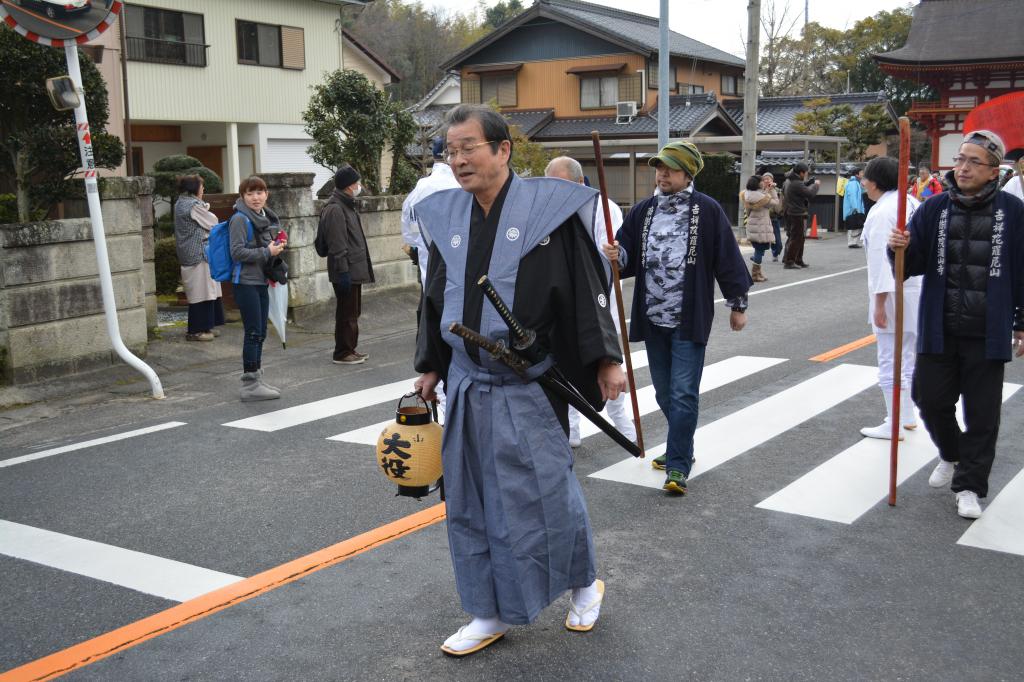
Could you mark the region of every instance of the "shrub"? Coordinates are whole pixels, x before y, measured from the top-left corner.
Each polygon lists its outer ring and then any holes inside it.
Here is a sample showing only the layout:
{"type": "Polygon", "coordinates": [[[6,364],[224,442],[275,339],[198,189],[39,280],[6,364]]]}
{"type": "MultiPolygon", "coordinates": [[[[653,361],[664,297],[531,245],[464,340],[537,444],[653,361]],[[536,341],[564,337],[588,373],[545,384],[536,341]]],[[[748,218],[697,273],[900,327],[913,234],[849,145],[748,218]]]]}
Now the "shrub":
{"type": "Polygon", "coordinates": [[[197,174],[203,177],[205,192],[210,193],[219,193],[223,191],[223,185],[219,176],[201,163],[198,159],[184,154],[179,154],[162,158],[155,163],[152,171],[146,174],[156,180],[154,194],[166,200],[173,206],[178,194],[177,185],[179,177],[183,175],[197,174]]]}
{"type": "Polygon", "coordinates": [[[180,283],[180,266],[177,256],[175,239],[172,237],[159,239],[155,242],[154,257],[156,294],[173,294],[176,290],[180,283]]]}

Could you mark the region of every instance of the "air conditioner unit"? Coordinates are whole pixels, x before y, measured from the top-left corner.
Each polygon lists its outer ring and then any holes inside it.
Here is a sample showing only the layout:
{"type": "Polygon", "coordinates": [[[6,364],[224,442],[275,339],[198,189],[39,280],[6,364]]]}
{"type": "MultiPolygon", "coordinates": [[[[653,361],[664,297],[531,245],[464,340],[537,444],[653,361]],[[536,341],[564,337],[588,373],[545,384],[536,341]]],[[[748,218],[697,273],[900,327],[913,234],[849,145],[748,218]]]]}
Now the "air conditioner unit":
{"type": "Polygon", "coordinates": [[[633,101],[616,102],[616,124],[628,124],[637,116],[637,103],[633,101]]]}

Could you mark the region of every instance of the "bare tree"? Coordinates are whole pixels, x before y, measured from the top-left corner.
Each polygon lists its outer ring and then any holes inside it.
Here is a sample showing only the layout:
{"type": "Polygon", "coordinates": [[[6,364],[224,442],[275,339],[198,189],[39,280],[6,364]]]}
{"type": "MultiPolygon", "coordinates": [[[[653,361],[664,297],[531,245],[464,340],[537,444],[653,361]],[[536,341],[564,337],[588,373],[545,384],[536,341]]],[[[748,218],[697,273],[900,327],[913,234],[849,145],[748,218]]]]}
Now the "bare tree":
{"type": "Polygon", "coordinates": [[[789,38],[800,17],[798,12],[792,13],[788,0],[782,0],[781,9],[775,0],[767,0],[763,6],[760,21],[765,34],[763,53],[761,60],[760,76],[762,96],[775,96],[792,86],[790,82],[780,83],[780,70],[783,54],[781,43],[789,38]]]}

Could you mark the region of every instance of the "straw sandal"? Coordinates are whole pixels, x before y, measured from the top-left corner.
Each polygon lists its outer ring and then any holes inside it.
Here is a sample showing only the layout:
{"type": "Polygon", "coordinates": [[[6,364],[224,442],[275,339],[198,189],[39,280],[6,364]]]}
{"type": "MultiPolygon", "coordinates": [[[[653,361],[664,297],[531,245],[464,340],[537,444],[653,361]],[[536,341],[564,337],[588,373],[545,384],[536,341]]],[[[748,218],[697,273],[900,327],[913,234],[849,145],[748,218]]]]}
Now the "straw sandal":
{"type": "Polygon", "coordinates": [[[582,609],[575,604],[570,595],[570,612],[566,618],[565,625],[566,629],[576,632],[588,632],[592,630],[597,620],[588,625],[572,625],[570,622],[570,616],[574,614],[577,616],[578,620],[582,622],[584,616],[600,606],[602,604],[605,591],[605,583],[601,580],[597,580],[598,596],[594,601],[582,609]]]}
{"type": "Polygon", "coordinates": [[[476,652],[492,644],[503,637],[505,633],[505,631],[488,635],[465,635],[464,632],[469,626],[467,625],[460,628],[455,636],[458,642],[467,641],[477,641],[477,644],[465,650],[459,650],[451,648],[445,643],[439,648],[445,653],[452,656],[459,657],[465,656],[476,652]]]}

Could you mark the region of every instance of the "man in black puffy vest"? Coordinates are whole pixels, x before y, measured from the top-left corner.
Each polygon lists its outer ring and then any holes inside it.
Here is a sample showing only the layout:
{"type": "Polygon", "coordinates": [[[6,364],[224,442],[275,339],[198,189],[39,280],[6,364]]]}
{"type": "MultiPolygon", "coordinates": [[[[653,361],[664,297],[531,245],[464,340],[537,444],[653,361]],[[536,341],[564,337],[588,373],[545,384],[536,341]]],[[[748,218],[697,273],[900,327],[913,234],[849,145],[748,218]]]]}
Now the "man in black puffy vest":
{"type": "Polygon", "coordinates": [[[1002,140],[993,132],[981,130],[967,134],[954,159],[954,170],[946,175],[951,190],[927,199],[914,214],[904,234],[894,229],[889,240],[890,249],[906,248],[905,276],[924,275],[919,312],[918,355],[912,393],[923,421],[941,456],[928,481],[933,488],[952,484],[959,516],[978,519],[982,512],[978,499],[986,496],[999,428],[1005,363],[1024,354],[1024,202],[998,190],[998,172],[1005,150],[1002,140]],[[956,402],[962,395],[966,430],[962,433],[955,417],[956,402]]]}

